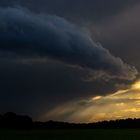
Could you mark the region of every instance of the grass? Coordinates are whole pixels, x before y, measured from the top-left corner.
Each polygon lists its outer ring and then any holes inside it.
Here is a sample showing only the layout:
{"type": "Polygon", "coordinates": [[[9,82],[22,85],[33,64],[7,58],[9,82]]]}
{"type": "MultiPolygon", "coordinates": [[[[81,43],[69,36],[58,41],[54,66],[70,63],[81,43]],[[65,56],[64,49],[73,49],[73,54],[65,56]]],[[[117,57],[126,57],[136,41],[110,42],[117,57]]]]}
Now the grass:
{"type": "Polygon", "coordinates": [[[32,130],[28,131],[6,130],[0,130],[0,140],[140,140],[140,129],[114,129],[110,130],[97,129],[93,130],[32,130]]]}

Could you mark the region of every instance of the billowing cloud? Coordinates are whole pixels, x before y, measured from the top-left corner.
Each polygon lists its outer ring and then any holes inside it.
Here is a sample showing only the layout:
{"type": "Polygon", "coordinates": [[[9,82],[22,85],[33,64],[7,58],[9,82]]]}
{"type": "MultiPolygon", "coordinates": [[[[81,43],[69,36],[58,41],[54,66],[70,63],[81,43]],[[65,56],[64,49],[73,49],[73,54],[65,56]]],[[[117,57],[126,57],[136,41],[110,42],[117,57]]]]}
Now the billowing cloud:
{"type": "Polygon", "coordinates": [[[109,78],[115,78],[129,80],[135,79],[137,74],[137,70],[133,67],[125,63],[119,58],[115,57],[107,50],[97,43],[94,42],[90,36],[90,35],[80,29],[67,21],[59,17],[53,16],[37,14],[32,13],[29,11],[23,9],[11,8],[0,8],[0,48],[1,52],[8,53],[12,53],[12,56],[17,56],[20,58],[30,58],[28,57],[34,58],[38,57],[43,59],[48,57],[65,63],[71,66],[75,66],[83,69],[87,69],[93,73],[99,73],[99,76],[105,76],[109,78]]]}

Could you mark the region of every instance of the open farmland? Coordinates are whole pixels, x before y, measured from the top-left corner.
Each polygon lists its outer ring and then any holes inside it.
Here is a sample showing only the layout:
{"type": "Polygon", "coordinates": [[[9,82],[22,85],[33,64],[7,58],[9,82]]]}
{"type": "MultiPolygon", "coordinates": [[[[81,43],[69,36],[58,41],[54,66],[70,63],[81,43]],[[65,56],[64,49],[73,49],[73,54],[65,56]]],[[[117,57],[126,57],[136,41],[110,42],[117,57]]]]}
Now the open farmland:
{"type": "Polygon", "coordinates": [[[23,130],[1,130],[0,133],[0,140],[139,140],[140,138],[140,129],[109,129],[105,130],[101,129],[93,129],[91,130],[27,130],[29,131],[23,130]]]}

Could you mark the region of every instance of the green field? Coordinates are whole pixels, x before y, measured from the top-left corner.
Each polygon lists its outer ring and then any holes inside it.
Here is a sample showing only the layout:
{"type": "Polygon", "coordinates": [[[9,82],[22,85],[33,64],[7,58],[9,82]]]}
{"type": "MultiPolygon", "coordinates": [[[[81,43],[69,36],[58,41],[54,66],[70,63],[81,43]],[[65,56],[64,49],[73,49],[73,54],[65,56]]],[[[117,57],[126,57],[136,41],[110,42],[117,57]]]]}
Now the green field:
{"type": "Polygon", "coordinates": [[[9,131],[4,130],[0,130],[0,140],[140,140],[140,129],[122,129],[104,130],[101,129],[97,130],[42,130],[26,131],[8,130],[9,131]]]}

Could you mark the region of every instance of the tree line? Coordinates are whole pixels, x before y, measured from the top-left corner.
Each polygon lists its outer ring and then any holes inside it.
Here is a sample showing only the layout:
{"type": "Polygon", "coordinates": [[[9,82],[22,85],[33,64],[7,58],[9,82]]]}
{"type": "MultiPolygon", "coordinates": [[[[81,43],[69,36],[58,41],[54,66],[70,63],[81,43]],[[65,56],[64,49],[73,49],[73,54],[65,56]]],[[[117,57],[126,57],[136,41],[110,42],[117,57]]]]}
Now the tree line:
{"type": "Polygon", "coordinates": [[[28,116],[24,115],[18,115],[12,112],[8,112],[3,115],[0,115],[0,129],[111,129],[115,128],[113,129],[119,128],[117,129],[124,128],[140,128],[140,119],[134,119],[128,118],[130,119],[124,119],[116,120],[106,121],[91,123],[75,123],[61,122],[53,121],[51,120],[46,122],[32,121],[32,118],[28,116]]]}

